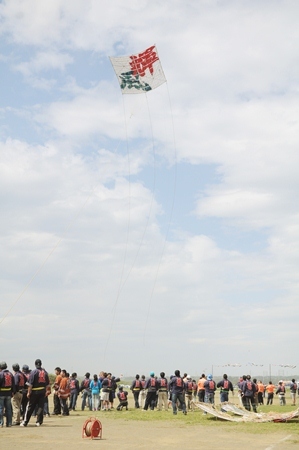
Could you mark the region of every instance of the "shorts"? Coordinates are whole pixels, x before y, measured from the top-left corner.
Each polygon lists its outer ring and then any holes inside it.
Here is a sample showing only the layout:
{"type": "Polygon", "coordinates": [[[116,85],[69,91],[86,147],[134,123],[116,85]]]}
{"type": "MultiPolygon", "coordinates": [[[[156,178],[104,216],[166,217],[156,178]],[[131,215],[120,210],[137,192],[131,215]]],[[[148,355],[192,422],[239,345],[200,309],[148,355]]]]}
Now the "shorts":
{"type": "Polygon", "coordinates": [[[102,390],[101,395],[101,400],[104,401],[109,401],[109,392],[103,392],[102,390]]]}

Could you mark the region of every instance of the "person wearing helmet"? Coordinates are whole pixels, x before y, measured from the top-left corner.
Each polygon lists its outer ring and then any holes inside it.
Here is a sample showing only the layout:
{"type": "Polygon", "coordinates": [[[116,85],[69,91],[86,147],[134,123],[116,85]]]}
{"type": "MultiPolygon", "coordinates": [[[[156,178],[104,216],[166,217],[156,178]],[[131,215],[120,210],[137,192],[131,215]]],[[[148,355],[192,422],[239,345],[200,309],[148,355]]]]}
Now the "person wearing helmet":
{"type": "Polygon", "coordinates": [[[23,423],[22,421],[21,426],[26,427],[36,407],[37,407],[37,417],[36,426],[40,426],[43,422],[45,397],[50,393],[50,382],[48,374],[46,370],[42,366],[42,362],[39,358],[35,362],[35,369],[31,371],[28,382],[28,391],[27,396],[29,400],[25,413],[23,423]]]}
{"type": "Polygon", "coordinates": [[[0,364],[0,427],[3,427],[4,423],[4,410],[5,408],[6,422],[6,426],[11,428],[12,424],[12,408],[11,399],[15,391],[14,378],[11,372],[7,368],[6,362],[2,361],[0,364]]]}
{"type": "Polygon", "coordinates": [[[209,403],[213,405],[214,405],[214,400],[216,388],[216,384],[211,373],[207,377],[207,379],[204,384],[205,390],[205,403],[209,403]]]}
{"type": "Polygon", "coordinates": [[[14,374],[15,389],[15,393],[12,399],[13,419],[13,425],[20,425],[21,417],[21,407],[23,395],[23,391],[25,384],[27,380],[25,376],[20,370],[20,367],[17,363],[12,365],[12,367],[14,374]]]}

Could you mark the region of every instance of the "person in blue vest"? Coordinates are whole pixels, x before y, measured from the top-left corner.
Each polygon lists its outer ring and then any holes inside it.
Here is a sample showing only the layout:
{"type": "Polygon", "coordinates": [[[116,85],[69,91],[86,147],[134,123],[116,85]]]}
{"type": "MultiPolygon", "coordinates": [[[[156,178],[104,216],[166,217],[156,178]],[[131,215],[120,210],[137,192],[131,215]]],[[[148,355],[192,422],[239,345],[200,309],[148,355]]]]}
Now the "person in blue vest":
{"type": "Polygon", "coordinates": [[[15,385],[14,378],[11,372],[7,369],[7,365],[5,361],[1,361],[0,364],[0,427],[3,427],[4,423],[4,411],[5,409],[6,423],[7,428],[12,426],[12,406],[11,399],[15,392],[15,385]]]}
{"type": "Polygon", "coordinates": [[[179,370],[175,370],[175,374],[171,379],[169,383],[169,389],[171,393],[172,406],[174,415],[177,415],[177,403],[179,403],[181,409],[186,416],[187,413],[186,408],[185,397],[184,399],[185,395],[184,396],[186,386],[181,376],[180,377],[180,372],[179,370]]]}
{"type": "Polygon", "coordinates": [[[40,426],[43,422],[45,397],[50,394],[51,390],[50,382],[48,374],[46,370],[42,366],[42,362],[39,358],[35,362],[35,369],[31,371],[28,382],[28,391],[27,396],[29,400],[27,406],[25,413],[23,423],[22,421],[21,426],[25,427],[27,426],[34,411],[37,406],[36,426],[40,426]]]}

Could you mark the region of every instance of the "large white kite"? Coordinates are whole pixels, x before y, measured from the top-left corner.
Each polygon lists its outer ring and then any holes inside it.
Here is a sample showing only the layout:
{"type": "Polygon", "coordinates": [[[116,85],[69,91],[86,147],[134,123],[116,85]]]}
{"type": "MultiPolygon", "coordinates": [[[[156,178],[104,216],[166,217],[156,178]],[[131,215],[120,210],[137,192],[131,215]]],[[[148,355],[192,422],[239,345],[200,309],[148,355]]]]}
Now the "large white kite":
{"type": "Polygon", "coordinates": [[[120,86],[123,94],[140,94],[156,88],[165,82],[166,80],[159,58],[156,46],[154,45],[142,52],[136,55],[116,57],[109,57],[119,81],[120,86]]]}

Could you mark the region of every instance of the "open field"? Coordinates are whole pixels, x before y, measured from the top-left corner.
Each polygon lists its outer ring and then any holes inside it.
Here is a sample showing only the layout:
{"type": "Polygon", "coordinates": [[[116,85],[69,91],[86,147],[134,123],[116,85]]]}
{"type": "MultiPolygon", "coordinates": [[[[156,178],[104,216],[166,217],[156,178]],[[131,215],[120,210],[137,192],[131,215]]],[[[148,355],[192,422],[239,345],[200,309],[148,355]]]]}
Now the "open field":
{"type": "MultiPolygon", "coordinates": [[[[208,450],[216,449],[269,450],[286,450],[299,449],[299,423],[298,419],[285,423],[247,424],[240,424],[224,422],[208,416],[204,416],[200,411],[190,412],[185,417],[181,414],[174,416],[171,410],[167,412],[145,411],[131,409],[127,411],[96,412],[82,411],[71,412],[69,417],[53,416],[46,418],[42,427],[35,427],[35,421],[32,417],[27,428],[16,427],[8,428],[4,427],[0,431],[0,449],[42,449],[48,450],[57,448],[74,449],[94,448],[117,449],[190,449],[204,448],[208,450]],[[82,439],[82,428],[85,421],[88,417],[96,417],[101,421],[103,429],[103,440],[82,439]]],[[[263,406],[262,411],[282,411],[277,405],[270,407],[263,406]]],[[[283,411],[288,411],[292,410],[292,406],[286,406],[283,411]]],[[[52,401],[50,400],[51,409],[52,411],[52,401]]]]}

